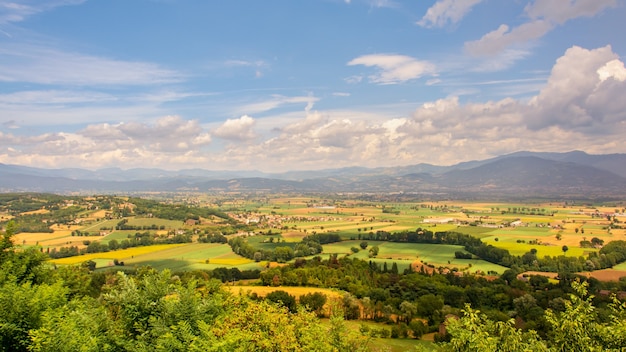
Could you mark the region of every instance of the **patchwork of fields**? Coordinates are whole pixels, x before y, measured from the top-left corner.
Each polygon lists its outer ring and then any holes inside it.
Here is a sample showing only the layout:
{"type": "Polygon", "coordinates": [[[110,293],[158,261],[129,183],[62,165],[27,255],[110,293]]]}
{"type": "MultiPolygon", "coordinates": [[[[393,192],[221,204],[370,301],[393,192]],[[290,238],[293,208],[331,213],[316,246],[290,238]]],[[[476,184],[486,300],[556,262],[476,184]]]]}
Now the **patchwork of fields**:
{"type": "MultiPolygon", "coordinates": [[[[501,273],[507,268],[478,259],[456,259],[455,252],[465,250],[458,246],[379,242],[372,239],[378,231],[390,232],[413,231],[420,228],[432,231],[455,231],[473,236],[492,246],[508,250],[513,255],[521,255],[536,249],[538,257],[551,256],[586,256],[598,248],[581,248],[580,242],[596,238],[606,242],[626,239],[626,230],[614,225],[623,223],[626,219],[615,206],[585,206],[560,203],[517,204],[474,202],[440,202],[400,203],[332,200],[304,197],[277,197],[255,202],[238,200],[224,205],[230,208],[240,208],[238,220],[254,219],[254,232],[262,235],[250,237],[246,240],[256,248],[268,250],[284,246],[295,247],[306,235],[328,233],[339,235],[344,241],[323,246],[323,254],[348,255],[390,267],[395,264],[400,272],[411,266],[427,264],[436,268],[443,267],[471,272],[492,272],[501,273]],[[352,248],[359,247],[361,240],[367,240],[369,247],[354,254],[352,248]],[[373,246],[379,246],[379,255],[370,259],[369,250],[373,246]]],[[[149,265],[156,268],[171,268],[175,270],[211,269],[219,267],[236,267],[242,269],[262,269],[267,263],[258,263],[233,253],[228,245],[195,243],[180,245],[161,245],[126,249],[53,260],[57,264],[74,264],[93,259],[99,268],[110,267],[115,259],[129,266],[149,265]]],[[[21,233],[15,236],[15,243],[26,246],[40,245],[44,250],[66,246],[86,247],[91,240],[106,244],[114,240],[120,242],[133,236],[137,230],[114,230],[120,219],[105,219],[106,212],[94,211],[83,215],[82,220],[76,224],[51,226],[53,233],[21,233]],[[81,236],[74,236],[74,232],[80,232],[81,236]]],[[[155,234],[163,236],[174,231],[201,231],[206,228],[204,224],[188,225],[181,221],[131,216],[126,218],[129,226],[148,229],[155,234]]],[[[213,232],[216,227],[210,223],[213,232]]],[[[615,267],[619,271],[626,268],[615,267]]]]}

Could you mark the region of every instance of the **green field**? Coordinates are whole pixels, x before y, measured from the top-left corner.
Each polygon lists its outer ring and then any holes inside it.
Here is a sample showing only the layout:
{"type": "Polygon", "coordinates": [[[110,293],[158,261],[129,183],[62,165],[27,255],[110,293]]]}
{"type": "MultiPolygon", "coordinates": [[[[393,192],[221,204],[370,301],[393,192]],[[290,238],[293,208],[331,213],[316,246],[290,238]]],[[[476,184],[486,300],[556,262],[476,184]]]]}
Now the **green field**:
{"type": "Polygon", "coordinates": [[[107,243],[112,240],[117,240],[118,242],[129,238],[129,234],[131,236],[135,234],[138,231],[130,230],[115,230],[101,239],[101,242],[106,243],[107,243]]]}
{"type": "Polygon", "coordinates": [[[462,269],[468,268],[472,273],[479,270],[485,272],[493,271],[499,273],[503,272],[508,268],[479,259],[455,259],[455,251],[466,252],[462,246],[436,244],[402,243],[375,241],[368,241],[368,247],[364,250],[360,249],[359,245],[362,241],[355,240],[323,245],[323,254],[350,254],[351,257],[375,262],[382,266],[386,262],[389,269],[393,263],[396,263],[400,272],[407,268],[414,262],[419,261],[433,265],[436,267],[446,267],[462,269]],[[373,246],[379,246],[379,255],[375,258],[369,258],[369,249],[373,246]],[[352,254],[351,249],[353,247],[359,248],[359,252],[352,254]]]}
{"type": "Polygon", "coordinates": [[[613,267],[614,270],[622,271],[626,271],[626,262],[622,262],[624,263],[621,263],[613,267]]]}
{"type": "MultiPolygon", "coordinates": [[[[559,243],[556,239],[550,239],[550,245],[542,244],[517,243],[516,237],[504,237],[500,235],[495,235],[489,237],[483,238],[482,241],[496,247],[508,250],[513,255],[521,256],[528,252],[533,248],[537,250],[537,257],[541,258],[545,256],[559,256],[564,254],[562,250],[563,244],[559,243]],[[498,237],[498,241],[494,240],[498,237]]],[[[568,250],[564,255],[574,257],[585,256],[592,251],[597,251],[596,249],[575,247],[573,246],[568,246],[568,250]]]]}
{"type": "Polygon", "coordinates": [[[261,264],[235,254],[227,244],[193,243],[189,244],[166,244],[138,247],[102,253],[96,253],[51,260],[54,264],[77,264],[91,260],[96,261],[96,268],[112,268],[114,258],[125,263],[124,267],[150,266],[156,269],[170,269],[175,271],[192,270],[210,270],[220,267],[236,267],[241,270],[254,269],[262,269],[261,264]]]}
{"type": "Polygon", "coordinates": [[[157,269],[163,269],[168,268],[175,271],[190,270],[211,270],[220,267],[236,267],[241,270],[254,269],[262,269],[261,265],[250,260],[242,257],[235,254],[227,244],[215,244],[194,243],[183,245],[179,247],[135,257],[125,261],[125,265],[140,266],[150,266],[157,269]]]}

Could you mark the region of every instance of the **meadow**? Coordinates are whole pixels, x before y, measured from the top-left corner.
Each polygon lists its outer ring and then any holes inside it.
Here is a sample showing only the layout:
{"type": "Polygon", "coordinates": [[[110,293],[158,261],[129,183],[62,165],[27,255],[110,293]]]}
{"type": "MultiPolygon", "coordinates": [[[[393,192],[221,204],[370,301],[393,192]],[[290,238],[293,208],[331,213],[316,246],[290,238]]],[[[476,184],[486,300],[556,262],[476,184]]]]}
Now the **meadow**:
{"type": "Polygon", "coordinates": [[[382,268],[385,264],[389,270],[395,262],[400,273],[411,266],[422,265],[431,265],[437,268],[442,267],[455,268],[464,271],[475,272],[480,271],[484,273],[491,272],[503,273],[508,268],[479,259],[459,259],[455,258],[455,251],[466,252],[462,246],[438,244],[402,243],[375,241],[365,241],[369,246],[365,249],[361,249],[359,245],[364,241],[354,240],[337,243],[324,245],[324,254],[334,254],[349,255],[353,258],[357,258],[378,263],[382,268]],[[370,257],[369,251],[373,246],[377,246],[379,250],[377,257],[370,257]],[[360,250],[356,253],[352,252],[351,248],[357,248],[360,250]]]}

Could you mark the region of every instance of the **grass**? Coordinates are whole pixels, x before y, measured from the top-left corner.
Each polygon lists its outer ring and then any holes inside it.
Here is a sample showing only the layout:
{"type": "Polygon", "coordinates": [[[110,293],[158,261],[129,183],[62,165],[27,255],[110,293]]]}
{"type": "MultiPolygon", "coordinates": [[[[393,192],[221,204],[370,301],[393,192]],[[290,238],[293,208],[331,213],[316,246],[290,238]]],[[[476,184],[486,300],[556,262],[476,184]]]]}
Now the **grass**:
{"type": "Polygon", "coordinates": [[[619,264],[618,264],[613,267],[614,270],[622,271],[626,271],[626,262],[624,262],[619,264]]]}
{"type": "Polygon", "coordinates": [[[388,270],[395,262],[398,267],[399,272],[403,272],[407,268],[415,261],[421,261],[439,267],[439,266],[462,269],[466,269],[472,272],[481,271],[486,273],[490,271],[494,271],[500,273],[504,272],[507,268],[499,265],[490,263],[480,259],[455,259],[455,252],[459,251],[465,252],[464,247],[455,245],[433,244],[407,243],[384,242],[378,241],[367,241],[368,245],[367,249],[363,250],[358,246],[362,241],[354,240],[324,245],[324,254],[348,254],[352,257],[374,262],[378,264],[382,267],[386,261],[388,270]],[[377,257],[373,258],[369,258],[369,249],[374,246],[379,246],[379,253],[377,257]],[[351,254],[351,247],[360,248],[359,252],[351,254]]]}
{"type": "Polygon", "coordinates": [[[127,239],[129,239],[129,235],[133,236],[137,231],[129,230],[116,230],[105,236],[100,240],[104,243],[107,243],[112,240],[117,240],[118,242],[127,239]]]}
{"type": "MultiPolygon", "coordinates": [[[[556,239],[549,245],[542,245],[523,243],[517,243],[517,239],[510,237],[494,236],[481,239],[486,243],[498,248],[506,249],[513,255],[521,256],[529,251],[533,248],[537,250],[537,257],[541,258],[545,256],[559,256],[564,254],[562,250],[563,243],[562,245],[556,239]],[[498,237],[498,241],[494,240],[498,237]]],[[[564,255],[573,257],[586,256],[589,251],[596,251],[595,249],[575,247],[573,246],[568,246],[568,250],[564,255]]]]}

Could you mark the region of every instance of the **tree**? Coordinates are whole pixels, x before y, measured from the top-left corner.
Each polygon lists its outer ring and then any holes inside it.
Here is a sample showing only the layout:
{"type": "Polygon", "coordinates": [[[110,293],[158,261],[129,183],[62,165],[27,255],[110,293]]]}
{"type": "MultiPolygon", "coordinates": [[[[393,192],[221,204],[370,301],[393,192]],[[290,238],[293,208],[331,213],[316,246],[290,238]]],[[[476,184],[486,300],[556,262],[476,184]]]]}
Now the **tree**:
{"type": "Polygon", "coordinates": [[[391,268],[391,274],[393,274],[397,275],[399,273],[397,263],[394,261],[391,268]]]}
{"type": "Polygon", "coordinates": [[[316,312],[317,316],[322,316],[323,312],[323,308],[326,303],[327,299],[326,295],[320,292],[313,292],[300,296],[300,305],[305,306],[308,311],[316,312]]]}
{"type": "Polygon", "coordinates": [[[565,256],[566,253],[569,249],[567,245],[563,245],[562,248],[562,250],[565,256]]]}
{"type": "Polygon", "coordinates": [[[295,296],[289,295],[285,290],[278,290],[270,293],[265,297],[269,301],[276,303],[285,307],[291,312],[296,312],[297,308],[295,296]]]}
{"type": "Polygon", "coordinates": [[[120,247],[119,242],[117,240],[113,239],[108,242],[108,246],[109,250],[113,251],[119,249],[120,247]]]}
{"type": "Polygon", "coordinates": [[[369,251],[372,255],[372,256],[376,257],[378,255],[379,251],[379,247],[378,246],[375,246],[371,247],[369,251]]]}
{"type": "Polygon", "coordinates": [[[468,304],[463,311],[463,316],[459,319],[447,319],[446,326],[447,333],[451,336],[450,341],[442,345],[442,351],[477,352],[508,351],[512,352],[533,351],[548,351],[546,344],[540,340],[535,331],[524,332],[514,327],[514,320],[512,319],[505,322],[494,322],[490,320],[478,310],[473,310],[468,304]]]}
{"type": "Polygon", "coordinates": [[[368,242],[366,241],[362,241],[361,243],[360,241],[360,246],[362,249],[366,249],[368,246],[368,242]]]}
{"type": "Polygon", "coordinates": [[[524,332],[514,328],[514,319],[504,322],[494,322],[467,304],[459,320],[449,319],[446,323],[450,341],[441,345],[442,351],[587,351],[592,352],[599,351],[621,351],[626,344],[626,303],[618,301],[616,297],[609,307],[610,313],[606,323],[600,323],[595,308],[592,304],[593,296],[589,295],[587,289],[588,283],[584,282],[572,281],[572,287],[576,294],[571,294],[569,300],[563,300],[564,310],[560,313],[547,309],[544,316],[548,326],[546,340],[541,340],[535,331],[531,330],[524,332]]]}
{"type": "Polygon", "coordinates": [[[417,312],[417,307],[412,303],[407,301],[403,301],[400,305],[400,311],[401,311],[404,318],[404,320],[407,324],[410,323],[417,312]]]}
{"type": "Polygon", "coordinates": [[[597,237],[593,237],[591,240],[591,244],[595,247],[602,246],[604,244],[604,240],[601,239],[597,237]]]}
{"type": "Polygon", "coordinates": [[[428,332],[428,327],[423,321],[419,320],[414,320],[409,323],[409,328],[412,332],[412,335],[414,339],[419,339],[423,336],[422,335],[428,332]]]}

